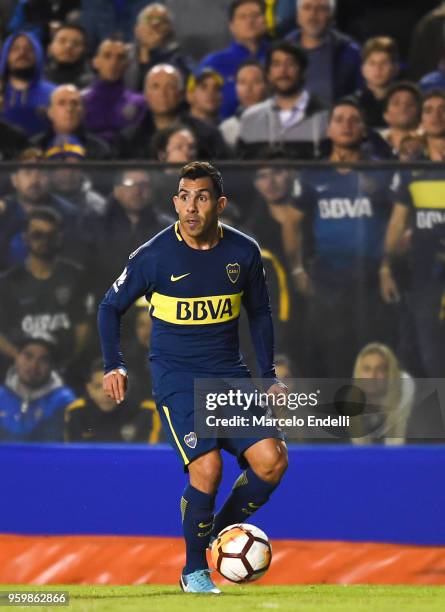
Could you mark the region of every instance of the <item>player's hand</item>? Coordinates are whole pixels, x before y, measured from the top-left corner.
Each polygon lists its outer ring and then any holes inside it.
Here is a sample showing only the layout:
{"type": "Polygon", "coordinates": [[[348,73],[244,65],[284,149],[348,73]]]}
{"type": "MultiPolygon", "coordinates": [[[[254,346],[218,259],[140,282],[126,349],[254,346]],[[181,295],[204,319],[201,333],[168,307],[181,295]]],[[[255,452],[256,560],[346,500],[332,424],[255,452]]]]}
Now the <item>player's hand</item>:
{"type": "Polygon", "coordinates": [[[391,271],[389,267],[382,267],[380,270],[380,290],[382,298],[386,303],[398,303],[400,300],[400,295],[397,284],[392,275],[391,271]]]}
{"type": "Polygon", "coordinates": [[[127,387],[128,377],[126,371],[120,368],[118,369],[112,370],[104,375],[103,380],[103,389],[106,395],[112,399],[118,404],[122,402],[124,399],[127,387]]]}

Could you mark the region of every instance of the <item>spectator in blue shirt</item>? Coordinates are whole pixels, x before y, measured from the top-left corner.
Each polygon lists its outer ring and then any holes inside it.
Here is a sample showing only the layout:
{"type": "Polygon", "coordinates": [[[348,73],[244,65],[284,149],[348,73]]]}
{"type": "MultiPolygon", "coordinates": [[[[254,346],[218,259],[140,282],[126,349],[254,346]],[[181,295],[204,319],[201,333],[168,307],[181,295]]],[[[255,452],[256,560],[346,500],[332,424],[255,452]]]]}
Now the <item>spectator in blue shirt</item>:
{"type": "Polygon", "coordinates": [[[34,135],[48,127],[49,123],[46,117],[46,110],[48,106],[51,94],[56,86],[42,78],[43,60],[43,54],[41,46],[37,39],[31,33],[22,32],[9,36],[5,42],[0,58],[0,78],[3,84],[3,105],[2,118],[8,122],[21,128],[30,136],[34,135]]]}
{"type": "Polygon", "coordinates": [[[75,395],[63,382],[61,378],[53,369],[53,344],[50,339],[36,338],[28,338],[23,341],[14,365],[8,371],[4,385],[0,387],[0,440],[11,442],[17,441],[36,442],[63,441],[64,419],[65,408],[75,399],[75,395]]]}
{"type": "Polygon", "coordinates": [[[308,59],[308,66],[306,80],[308,89],[329,105],[334,101],[352,93],[362,85],[361,68],[361,59],[359,46],[348,36],[332,27],[335,7],[335,0],[298,0],[297,21],[298,29],[289,34],[287,39],[298,44],[305,49],[308,59]]]}
{"type": "Polygon", "coordinates": [[[224,77],[223,100],[221,111],[221,115],[223,119],[233,115],[236,111],[239,104],[236,93],[235,84],[235,75],[240,64],[248,58],[254,58],[264,62],[268,45],[265,37],[266,25],[264,10],[264,3],[260,0],[232,0],[229,9],[229,26],[234,42],[227,48],[209,55],[201,62],[198,73],[205,68],[212,68],[224,77]]]}

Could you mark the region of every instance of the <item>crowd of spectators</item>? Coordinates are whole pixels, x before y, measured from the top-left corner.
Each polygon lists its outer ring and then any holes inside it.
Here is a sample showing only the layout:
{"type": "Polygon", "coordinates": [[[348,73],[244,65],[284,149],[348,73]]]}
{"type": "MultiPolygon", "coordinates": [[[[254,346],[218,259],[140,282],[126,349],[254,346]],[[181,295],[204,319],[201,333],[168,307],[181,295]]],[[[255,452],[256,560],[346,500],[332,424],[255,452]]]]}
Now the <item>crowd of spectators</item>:
{"type": "MultiPolygon", "coordinates": [[[[399,375],[442,378],[445,374],[445,172],[439,163],[413,168],[412,163],[445,161],[445,2],[423,17],[413,31],[410,51],[386,30],[384,18],[373,36],[360,40],[336,27],[336,0],[220,0],[213,2],[132,0],[19,0],[4,3],[0,13],[0,160],[15,162],[15,168],[0,170],[0,377],[0,440],[39,440],[157,442],[162,438],[150,388],[146,355],[151,327],[146,302],[135,305],[122,335],[127,349],[131,386],[126,404],[117,407],[101,392],[95,320],[96,304],[122,270],[129,253],[174,220],[171,198],[177,186],[177,167],[196,158],[223,162],[253,161],[256,165],[228,165],[223,173],[230,204],[222,220],[256,237],[261,245],[276,327],[276,345],[289,375],[333,378],[352,377],[356,360],[393,355],[399,375]],[[319,161],[329,162],[297,169],[290,163],[319,161]],[[86,164],[107,161],[108,168],[86,164]],[[147,161],[165,164],[147,167],[147,161]]],[[[245,321],[240,334],[247,360],[254,361],[245,321]]]]}

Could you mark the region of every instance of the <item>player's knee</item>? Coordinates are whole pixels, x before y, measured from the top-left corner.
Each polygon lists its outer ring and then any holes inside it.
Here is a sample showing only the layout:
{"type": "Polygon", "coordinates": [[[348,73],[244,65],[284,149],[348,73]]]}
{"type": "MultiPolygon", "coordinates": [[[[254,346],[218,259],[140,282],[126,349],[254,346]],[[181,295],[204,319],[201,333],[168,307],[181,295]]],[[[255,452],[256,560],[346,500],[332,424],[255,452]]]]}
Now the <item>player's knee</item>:
{"type": "Polygon", "coordinates": [[[288,459],[285,447],[279,447],[274,452],[270,452],[264,455],[254,468],[253,468],[258,477],[267,482],[274,483],[278,483],[283,476],[288,466],[288,459]]]}
{"type": "Polygon", "coordinates": [[[220,455],[216,452],[212,452],[200,457],[191,463],[189,467],[190,481],[193,486],[206,493],[212,493],[217,490],[221,480],[222,474],[222,463],[220,455]]]}

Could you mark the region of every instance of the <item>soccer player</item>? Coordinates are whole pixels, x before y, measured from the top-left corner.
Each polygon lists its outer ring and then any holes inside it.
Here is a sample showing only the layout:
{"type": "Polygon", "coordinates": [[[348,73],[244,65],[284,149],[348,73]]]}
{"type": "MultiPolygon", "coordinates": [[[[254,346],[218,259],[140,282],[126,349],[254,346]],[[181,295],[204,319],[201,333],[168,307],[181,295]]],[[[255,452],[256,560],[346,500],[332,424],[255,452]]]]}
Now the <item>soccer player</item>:
{"type": "Polygon", "coordinates": [[[190,479],[181,499],[181,510],[186,548],[186,563],[180,579],[181,588],[186,592],[220,593],[210,578],[205,551],[212,537],[228,525],[242,521],[267,502],[287,468],[287,453],[281,432],[275,430],[270,436],[236,439],[198,438],[194,430],[194,378],[246,378],[249,373],[240,356],[238,337],[238,321],[241,303],[246,307],[260,372],[269,394],[278,395],[287,389],[276,377],[273,362],[273,330],[268,295],[259,248],[253,239],[217,221],[227,204],[220,173],[208,162],[192,162],[182,168],[178,193],[173,199],[179,220],[131,254],[126,268],[107,293],[99,308],[98,321],[105,364],[104,391],[118,402],[124,401],[127,377],[119,340],[120,318],[134,301],[144,295],[150,303],[150,312],[153,322],[150,355],[154,394],[165,432],[182,461],[190,479]],[[214,516],[215,497],[221,477],[222,462],[220,447],[236,455],[241,467],[245,468],[218,514],[214,516]]]}

